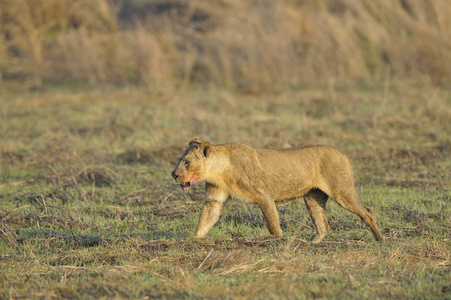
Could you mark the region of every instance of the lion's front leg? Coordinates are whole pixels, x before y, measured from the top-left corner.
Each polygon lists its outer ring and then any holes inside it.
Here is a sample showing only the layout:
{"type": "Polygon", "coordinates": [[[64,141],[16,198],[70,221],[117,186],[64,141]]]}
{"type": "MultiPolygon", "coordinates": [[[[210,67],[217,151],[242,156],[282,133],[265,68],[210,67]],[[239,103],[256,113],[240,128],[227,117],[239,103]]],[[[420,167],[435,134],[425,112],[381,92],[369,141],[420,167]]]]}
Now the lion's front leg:
{"type": "Polygon", "coordinates": [[[217,186],[214,185],[207,182],[206,185],[206,203],[203,209],[197,228],[196,232],[195,237],[200,238],[204,237],[212,227],[217,221],[221,213],[225,203],[229,197],[226,191],[217,186]]]}
{"type": "Polygon", "coordinates": [[[224,202],[213,200],[209,200],[204,207],[201,217],[198,224],[196,232],[195,237],[200,238],[204,237],[212,227],[217,221],[224,205],[224,202]]]}

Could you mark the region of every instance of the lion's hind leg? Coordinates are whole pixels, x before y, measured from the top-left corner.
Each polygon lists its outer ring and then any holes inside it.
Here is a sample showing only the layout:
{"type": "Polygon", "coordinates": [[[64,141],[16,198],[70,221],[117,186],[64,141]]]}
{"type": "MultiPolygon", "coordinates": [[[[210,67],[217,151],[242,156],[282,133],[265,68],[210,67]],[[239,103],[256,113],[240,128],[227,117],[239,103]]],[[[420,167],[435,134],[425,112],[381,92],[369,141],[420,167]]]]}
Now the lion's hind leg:
{"type": "Polygon", "coordinates": [[[322,241],[326,235],[330,228],[330,227],[327,221],[326,212],[326,204],[329,196],[322,191],[318,189],[313,189],[307,193],[304,197],[305,202],[312,220],[315,226],[316,230],[316,235],[312,242],[314,243],[318,243],[322,241]]]}
{"type": "Polygon", "coordinates": [[[274,200],[272,198],[268,198],[262,197],[259,202],[257,202],[261,209],[265,219],[267,227],[270,233],[271,234],[277,236],[283,236],[283,233],[280,227],[279,215],[278,214],[274,200]]]}
{"type": "Polygon", "coordinates": [[[347,188],[349,189],[344,189],[332,197],[339,205],[351,212],[358,215],[365,224],[369,226],[376,240],[383,241],[384,239],[376,222],[373,212],[371,208],[365,205],[359,196],[355,188],[347,188]]]}

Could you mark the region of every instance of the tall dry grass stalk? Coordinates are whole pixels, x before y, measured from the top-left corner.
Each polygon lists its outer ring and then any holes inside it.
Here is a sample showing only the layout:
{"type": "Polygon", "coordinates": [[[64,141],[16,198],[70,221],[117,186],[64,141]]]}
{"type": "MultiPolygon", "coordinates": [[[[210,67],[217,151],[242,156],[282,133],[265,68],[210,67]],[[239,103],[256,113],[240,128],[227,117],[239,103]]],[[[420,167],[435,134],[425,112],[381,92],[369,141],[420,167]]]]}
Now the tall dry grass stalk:
{"type": "Polygon", "coordinates": [[[111,79],[111,70],[108,69],[108,58],[113,54],[107,50],[115,45],[111,46],[112,41],[109,35],[98,33],[91,35],[84,26],[78,29],[71,29],[64,35],[58,37],[57,44],[62,54],[60,58],[61,64],[55,67],[60,68],[59,73],[64,74],[65,72],[65,77],[71,78],[75,80],[92,83],[101,82],[111,79]]]}
{"type": "Polygon", "coordinates": [[[6,79],[31,78],[39,85],[43,82],[63,82],[139,84],[154,86],[169,85],[212,84],[245,91],[267,91],[331,80],[345,83],[359,81],[382,81],[388,76],[395,79],[429,80],[436,84],[444,84],[451,79],[451,18],[451,2],[446,0],[395,0],[279,1],[200,0],[196,1],[144,1],[124,0],[121,7],[106,0],[93,1],[85,0],[72,1],[66,0],[35,1],[31,0],[1,0],[1,35],[3,39],[0,62],[1,71],[6,79]]]}

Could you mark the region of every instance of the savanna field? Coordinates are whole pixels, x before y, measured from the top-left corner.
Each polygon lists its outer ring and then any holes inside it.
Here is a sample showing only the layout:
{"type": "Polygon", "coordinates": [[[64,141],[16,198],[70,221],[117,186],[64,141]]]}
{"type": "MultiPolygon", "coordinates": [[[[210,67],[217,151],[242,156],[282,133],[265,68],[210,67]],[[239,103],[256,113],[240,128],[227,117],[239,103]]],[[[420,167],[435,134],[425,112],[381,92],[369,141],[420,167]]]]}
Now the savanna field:
{"type": "Polygon", "coordinates": [[[47,1],[1,1],[0,86],[0,299],[181,299],[451,299],[451,70],[451,24],[446,14],[451,12],[449,1],[318,1],[195,1],[47,1]],[[217,224],[204,240],[193,237],[204,202],[204,183],[196,184],[185,194],[170,175],[187,143],[194,137],[216,143],[242,142],[258,148],[281,148],[315,143],[333,145],[347,154],[354,169],[357,190],[365,203],[372,207],[386,242],[376,242],[367,227],[355,216],[329,200],[327,213],[331,231],[320,245],[310,243],[316,232],[302,198],[278,207],[284,238],[270,237],[259,207],[229,200],[217,224]]]}

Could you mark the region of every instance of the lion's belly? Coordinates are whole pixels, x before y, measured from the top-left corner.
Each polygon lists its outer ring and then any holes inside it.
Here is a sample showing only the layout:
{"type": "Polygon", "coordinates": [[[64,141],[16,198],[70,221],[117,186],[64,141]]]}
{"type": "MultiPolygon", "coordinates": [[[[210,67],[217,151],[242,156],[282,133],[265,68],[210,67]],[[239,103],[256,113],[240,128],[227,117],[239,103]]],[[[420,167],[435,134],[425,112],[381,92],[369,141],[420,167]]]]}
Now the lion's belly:
{"type": "Polygon", "coordinates": [[[314,176],[303,176],[302,171],[296,170],[285,170],[279,173],[274,176],[271,176],[271,182],[270,186],[273,193],[275,202],[285,202],[302,197],[307,193],[313,188],[315,188],[313,182],[314,176]]]}
{"type": "Polygon", "coordinates": [[[277,202],[287,202],[301,197],[308,193],[308,192],[315,187],[311,186],[302,185],[302,186],[286,188],[282,189],[276,189],[274,192],[274,201],[277,202]]]}

